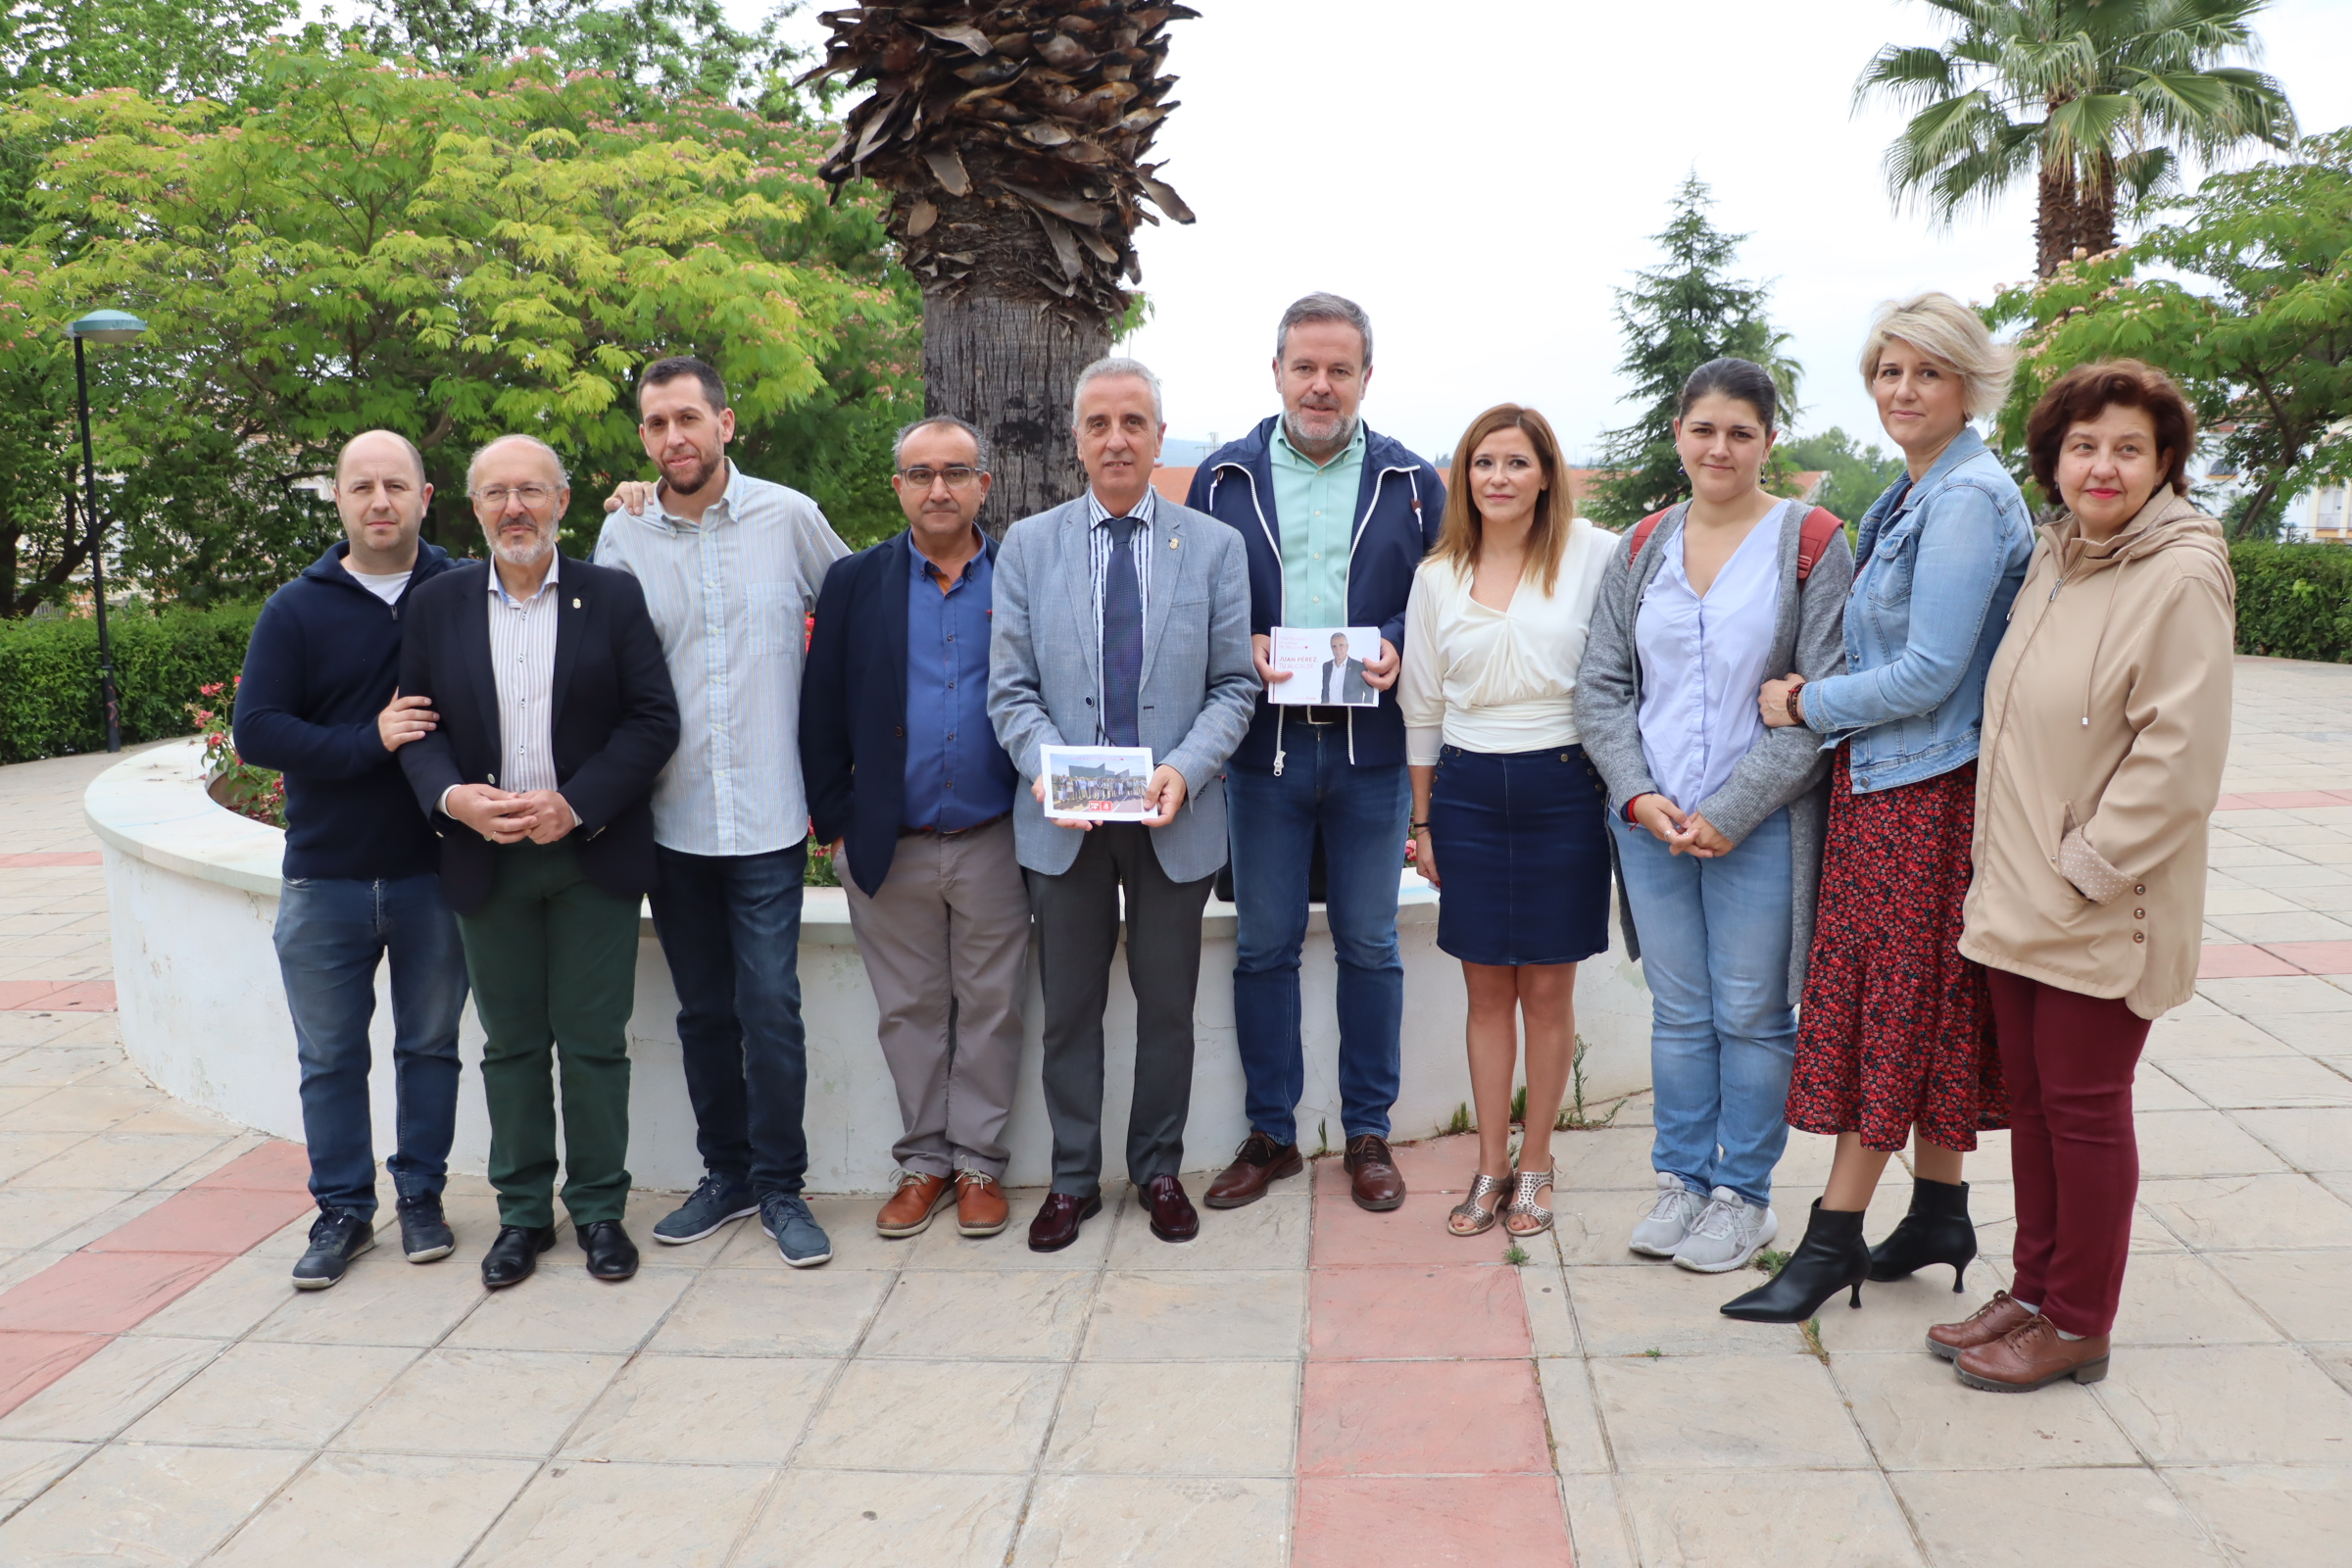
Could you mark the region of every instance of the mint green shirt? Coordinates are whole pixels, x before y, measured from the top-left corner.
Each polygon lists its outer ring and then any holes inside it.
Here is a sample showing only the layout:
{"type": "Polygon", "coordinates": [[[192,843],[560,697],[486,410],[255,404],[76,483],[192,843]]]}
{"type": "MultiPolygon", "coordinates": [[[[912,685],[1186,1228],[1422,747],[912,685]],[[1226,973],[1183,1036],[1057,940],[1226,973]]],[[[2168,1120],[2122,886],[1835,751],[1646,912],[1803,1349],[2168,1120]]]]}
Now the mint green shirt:
{"type": "Polygon", "coordinates": [[[1305,628],[1336,628],[1348,625],[1348,578],[1354,515],[1365,450],[1365,436],[1361,422],[1347,449],[1321,468],[1291,446],[1278,417],[1270,448],[1276,520],[1284,574],[1285,604],[1281,624],[1305,628]]]}

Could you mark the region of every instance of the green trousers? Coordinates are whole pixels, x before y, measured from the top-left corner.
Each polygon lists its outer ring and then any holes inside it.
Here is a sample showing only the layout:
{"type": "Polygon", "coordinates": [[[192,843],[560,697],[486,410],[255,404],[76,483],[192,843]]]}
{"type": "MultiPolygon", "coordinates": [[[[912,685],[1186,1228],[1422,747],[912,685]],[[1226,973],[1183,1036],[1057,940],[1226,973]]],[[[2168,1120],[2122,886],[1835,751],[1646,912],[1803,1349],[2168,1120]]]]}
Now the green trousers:
{"type": "Polygon", "coordinates": [[[499,1196],[502,1224],[542,1227],[554,1224],[554,1185],[559,1163],[555,1072],[561,1083],[564,1204],[576,1226],[623,1218],[630,1183],[626,1160],[630,1081],[626,1027],[632,1013],[640,901],[611,895],[587,879],[568,841],[542,846],[526,841],[502,847],[491,896],[478,912],[458,917],[476,1007],[485,1031],[482,1074],[492,1132],[488,1175],[499,1196]]]}

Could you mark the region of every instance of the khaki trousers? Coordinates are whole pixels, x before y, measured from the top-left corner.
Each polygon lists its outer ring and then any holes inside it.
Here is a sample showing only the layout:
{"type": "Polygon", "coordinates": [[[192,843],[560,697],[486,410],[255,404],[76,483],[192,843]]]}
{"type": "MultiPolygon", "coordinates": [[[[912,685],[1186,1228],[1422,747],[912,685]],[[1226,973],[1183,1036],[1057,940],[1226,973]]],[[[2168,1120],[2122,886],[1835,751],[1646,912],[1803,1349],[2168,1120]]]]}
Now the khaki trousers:
{"type": "Polygon", "coordinates": [[[1012,1100],[1022,1042],[1021,1003],[1030,926],[1030,907],[1009,818],[958,836],[911,835],[900,839],[881,892],[870,898],[856,884],[845,849],[837,860],[854,929],[879,1011],[878,1041],[896,1087],[905,1133],[894,1147],[894,1157],[905,1170],[941,1177],[968,1168],[1002,1180],[1009,1156],[1002,1139],[1012,1100]]]}

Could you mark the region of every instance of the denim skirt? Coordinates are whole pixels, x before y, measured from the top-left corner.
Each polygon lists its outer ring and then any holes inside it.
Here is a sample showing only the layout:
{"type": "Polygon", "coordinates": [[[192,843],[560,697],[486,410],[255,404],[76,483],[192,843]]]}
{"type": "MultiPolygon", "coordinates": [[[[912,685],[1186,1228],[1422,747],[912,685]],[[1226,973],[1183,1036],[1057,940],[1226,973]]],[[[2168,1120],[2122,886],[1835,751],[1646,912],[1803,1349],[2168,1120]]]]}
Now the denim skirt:
{"type": "Polygon", "coordinates": [[[1442,883],[1438,947],[1462,961],[1500,966],[1577,962],[1607,951],[1611,862],[1605,816],[1605,786],[1579,745],[1513,754],[1473,753],[1449,745],[1443,749],[1432,791],[1428,826],[1442,883]]]}

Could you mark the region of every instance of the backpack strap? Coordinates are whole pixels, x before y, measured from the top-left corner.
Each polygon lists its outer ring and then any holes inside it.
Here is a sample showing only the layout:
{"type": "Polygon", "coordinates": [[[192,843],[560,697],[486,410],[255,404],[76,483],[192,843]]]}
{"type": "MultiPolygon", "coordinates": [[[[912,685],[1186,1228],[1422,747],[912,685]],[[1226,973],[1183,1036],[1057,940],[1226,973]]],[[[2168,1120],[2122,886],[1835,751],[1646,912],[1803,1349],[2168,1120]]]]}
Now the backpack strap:
{"type": "Polygon", "coordinates": [[[1628,562],[1637,559],[1657,526],[1672,509],[1670,508],[1648,515],[1641,520],[1632,531],[1628,562]]]}
{"type": "Polygon", "coordinates": [[[1795,575],[1800,582],[1806,579],[1817,563],[1826,552],[1832,540],[1844,527],[1840,518],[1824,508],[1814,507],[1801,524],[1795,575]]]}

